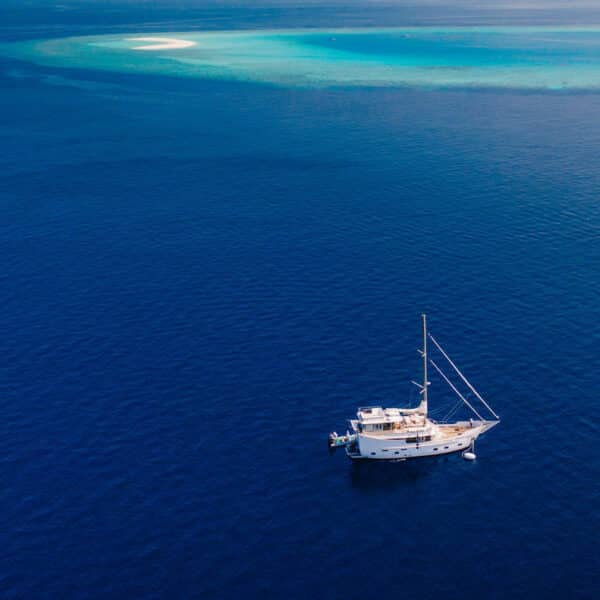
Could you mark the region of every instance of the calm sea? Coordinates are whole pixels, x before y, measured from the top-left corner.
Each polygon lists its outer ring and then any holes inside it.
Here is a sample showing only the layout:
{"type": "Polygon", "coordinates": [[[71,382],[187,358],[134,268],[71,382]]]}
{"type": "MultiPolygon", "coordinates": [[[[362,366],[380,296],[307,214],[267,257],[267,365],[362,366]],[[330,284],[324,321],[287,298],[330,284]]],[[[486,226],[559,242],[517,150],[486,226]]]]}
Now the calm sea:
{"type": "MultiPolygon", "coordinates": [[[[296,89],[45,68],[2,59],[0,82],[0,596],[7,598],[446,598],[597,598],[600,567],[600,468],[597,407],[600,384],[600,94],[388,89],[296,89]],[[334,428],[342,432],[358,405],[416,402],[409,380],[418,377],[421,312],[429,313],[431,329],[504,419],[480,441],[475,464],[456,456],[431,462],[352,465],[342,454],[328,455],[325,436],[334,428]]],[[[278,26],[457,23],[600,22],[593,14],[419,8],[246,6],[138,5],[117,1],[43,6],[7,2],[2,11],[1,40],[111,32],[278,26]]],[[[432,378],[431,405],[440,417],[455,403],[443,384],[432,378]]]]}

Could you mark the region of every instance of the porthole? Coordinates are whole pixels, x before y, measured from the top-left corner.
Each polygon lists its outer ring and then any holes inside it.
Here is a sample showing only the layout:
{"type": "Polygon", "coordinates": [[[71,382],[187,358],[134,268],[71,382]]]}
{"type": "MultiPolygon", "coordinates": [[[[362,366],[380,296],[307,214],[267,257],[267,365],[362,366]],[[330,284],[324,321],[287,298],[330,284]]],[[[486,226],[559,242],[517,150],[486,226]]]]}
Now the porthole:
{"type": "Polygon", "coordinates": [[[438,448],[435,448],[432,450],[437,451],[438,451],[438,448]]]}
{"type": "Polygon", "coordinates": [[[377,454],[375,452],[371,452],[371,455],[374,456],[377,454]]]}

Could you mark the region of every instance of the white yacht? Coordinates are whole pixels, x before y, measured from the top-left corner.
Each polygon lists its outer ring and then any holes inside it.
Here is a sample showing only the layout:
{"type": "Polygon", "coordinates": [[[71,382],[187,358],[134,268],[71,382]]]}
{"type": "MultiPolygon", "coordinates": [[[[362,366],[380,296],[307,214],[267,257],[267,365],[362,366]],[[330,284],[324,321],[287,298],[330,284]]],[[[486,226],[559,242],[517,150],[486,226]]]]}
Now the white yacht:
{"type": "Polygon", "coordinates": [[[474,443],[479,436],[499,423],[499,417],[465,377],[427,329],[426,316],[422,314],[423,326],[423,350],[419,351],[423,358],[423,384],[411,382],[420,388],[421,400],[417,408],[384,408],[380,406],[363,407],[358,409],[357,418],[350,421],[351,431],[341,436],[334,432],[329,435],[329,444],[330,448],[345,447],[347,455],[352,459],[401,460],[462,452],[465,459],[471,460],[475,458],[474,443]],[[458,397],[460,403],[464,402],[473,413],[475,418],[452,422],[438,422],[428,417],[428,365],[432,366],[458,397]],[[476,400],[469,401],[459,390],[428,355],[427,344],[429,338],[476,400]],[[493,418],[484,418],[474,406],[477,400],[493,418]]]}

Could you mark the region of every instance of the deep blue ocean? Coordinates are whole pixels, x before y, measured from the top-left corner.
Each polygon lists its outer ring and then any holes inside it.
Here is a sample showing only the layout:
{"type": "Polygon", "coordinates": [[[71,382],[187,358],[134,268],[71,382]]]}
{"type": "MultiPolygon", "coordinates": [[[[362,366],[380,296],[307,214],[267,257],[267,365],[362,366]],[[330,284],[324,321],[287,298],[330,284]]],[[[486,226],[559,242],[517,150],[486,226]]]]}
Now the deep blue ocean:
{"type": "MultiPolygon", "coordinates": [[[[600,596],[600,471],[598,405],[600,382],[600,93],[343,88],[307,89],[50,68],[4,59],[0,60],[0,597],[4,598],[528,598],[592,599],[600,596]],[[420,379],[420,313],[427,312],[432,330],[500,415],[503,423],[480,439],[474,464],[457,457],[411,463],[354,465],[341,453],[327,454],[328,431],[343,431],[359,405],[417,402],[410,379],[420,379]]],[[[246,5],[104,2],[22,3],[7,1],[0,10],[1,41],[65,35],[203,28],[551,22],[600,22],[600,14],[421,7],[246,5]]],[[[430,400],[435,415],[455,403],[450,393],[432,377],[430,400]]]]}

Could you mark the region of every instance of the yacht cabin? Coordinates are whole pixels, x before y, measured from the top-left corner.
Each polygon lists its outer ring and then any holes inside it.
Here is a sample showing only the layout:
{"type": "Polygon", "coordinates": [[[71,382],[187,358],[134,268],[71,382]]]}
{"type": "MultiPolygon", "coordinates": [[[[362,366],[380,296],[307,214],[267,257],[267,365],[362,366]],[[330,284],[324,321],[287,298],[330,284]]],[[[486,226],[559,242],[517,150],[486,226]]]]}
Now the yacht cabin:
{"type": "Polygon", "coordinates": [[[350,421],[352,428],[355,432],[360,434],[383,435],[405,433],[414,433],[421,432],[430,422],[424,414],[417,412],[421,409],[382,408],[381,406],[360,407],[357,412],[357,419],[350,421]]]}

